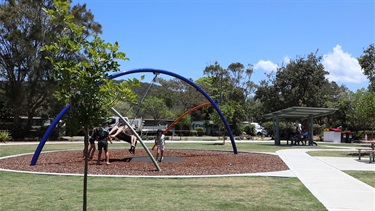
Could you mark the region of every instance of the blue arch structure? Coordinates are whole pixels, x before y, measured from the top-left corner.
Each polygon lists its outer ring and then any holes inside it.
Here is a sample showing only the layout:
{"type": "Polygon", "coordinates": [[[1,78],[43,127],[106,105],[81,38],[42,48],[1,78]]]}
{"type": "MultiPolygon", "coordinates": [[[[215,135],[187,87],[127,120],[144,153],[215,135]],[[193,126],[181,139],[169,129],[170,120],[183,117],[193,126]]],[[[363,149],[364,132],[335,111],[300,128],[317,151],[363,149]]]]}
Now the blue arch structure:
{"type": "MultiPolygon", "coordinates": [[[[112,75],[107,78],[112,79],[122,76],[137,73],[147,73],[162,74],[169,75],[182,80],[192,86],[204,96],[213,106],[218,113],[224,124],[228,132],[229,137],[230,137],[233,150],[234,154],[238,154],[236,145],[235,140],[229,125],[225,117],[218,106],[217,102],[212,99],[204,90],[192,81],[184,77],[172,72],[164,70],[148,68],[139,68],[141,69],[136,69],[122,72],[112,75]]],[[[30,165],[31,166],[37,165],[36,164],[39,156],[49,136],[57,124],[69,109],[70,105],[68,104],[57,116],[52,123],[48,128],[46,132],[42,138],[35,152],[30,165]]]]}
{"type": "Polygon", "coordinates": [[[56,117],[52,122],[50,126],[48,127],[39,144],[38,147],[37,147],[32,159],[31,162],[30,166],[32,166],[36,165],[38,158],[45,144],[45,143],[55,127],[70,108],[70,104],[68,104],[56,117]]]}

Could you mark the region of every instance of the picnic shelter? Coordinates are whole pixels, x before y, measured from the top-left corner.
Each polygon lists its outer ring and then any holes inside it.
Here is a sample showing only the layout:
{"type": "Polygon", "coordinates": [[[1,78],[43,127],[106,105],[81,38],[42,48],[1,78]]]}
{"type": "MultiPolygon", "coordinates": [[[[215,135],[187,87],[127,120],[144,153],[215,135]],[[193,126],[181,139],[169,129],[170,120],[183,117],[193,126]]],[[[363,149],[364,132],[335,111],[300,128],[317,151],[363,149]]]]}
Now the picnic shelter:
{"type": "Polygon", "coordinates": [[[279,124],[280,120],[287,119],[298,119],[302,120],[307,119],[308,121],[308,130],[309,138],[308,143],[309,145],[313,145],[313,119],[319,117],[326,116],[334,113],[339,109],[331,108],[308,107],[291,107],[284,109],[270,113],[264,115],[263,117],[267,119],[272,119],[273,123],[275,145],[280,145],[280,129],[279,124]]]}

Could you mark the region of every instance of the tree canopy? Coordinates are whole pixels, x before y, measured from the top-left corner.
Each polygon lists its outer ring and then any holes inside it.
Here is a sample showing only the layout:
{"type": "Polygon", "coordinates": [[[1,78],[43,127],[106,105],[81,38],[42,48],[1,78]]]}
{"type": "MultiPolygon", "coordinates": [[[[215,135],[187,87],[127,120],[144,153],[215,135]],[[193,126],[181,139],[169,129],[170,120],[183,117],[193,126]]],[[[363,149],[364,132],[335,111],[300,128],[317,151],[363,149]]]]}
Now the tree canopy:
{"type": "MultiPolygon", "coordinates": [[[[51,108],[56,100],[51,99],[55,86],[54,70],[49,62],[45,58],[49,53],[41,50],[42,47],[56,41],[57,36],[62,33],[64,26],[59,23],[49,21],[48,16],[43,10],[43,8],[52,9],[55,3],[51,0],[31,1],[29,0],[5,0],[0,6],[0,77],[5,81],[0,88],[3,92],[3,96],[7,99],[7,105],[11,109],[13,118],[16,125],[18,124],[18,117],[21,115],[30,117],[26,128],[30,130],[32,117],[35,116],[47,115],[51,112],[47,108],[51,108]]],[[[94,21],[94,17],[92,13],[86,9],[86,5],[77,5],[69,8],[72,15],[72,19],[77,24],[85,27],[83,34],[86,38],[94,32],[101,33],[101,25],[94,21]]],[[[16,137],[18,132],[13,131],[12,135],[16,137]]]]}
{"type": "MultiPolygon", "coordinates": [[[[253,72],[252,66],[250,64],[246,70],[244,65],[238,62],[232,63],[226,68],[221,67],[219,63],[215,61],[215,63],[206,67],[203,72],[209,78],[205,80],[201,80],[201,83],[210,85],[207,91],[210,96],[218,101],[220,108],[224,110],[225,116],[234,131],[235,135],[239,133],[238,128],[238,123],[251,118],[251,114],[247,113],[252,102],[251,100],[251,96],[255,90],[256,86],[251,80],[253,72]],[[231,110],[227,107],[231,107],[231,110]]],[[[219,119],[215,118],[215,114],[210,116],[216,124],[221,124],[214,121],[219,119]]]]}
{"type": "Polygon", "coordinates": [[[372,92],[375,92],[375,48],[374,44],[370,44],[370,46],[366,49],[364,50],[363,55],[361,55],[358,59],[360,65],[361,65],[363,72],[368,78],[370,82],[368,89],[372,92]]]}
{"type": "Polygon", "coordinates": [[[117,72],[120,66],[117,59],[128,60],[124,52],[118,52],[120,46],[117,42],[113,44],[107,43],[98,36],[94,34],[92,39],[88,40],[85,35],[85,26],[75,24],[74,17],[69,10],[69,4],[65,1],[55,1],[56,5],[54,10],[46,10],[49,16],[51,21],[65,26],[61,34],[57,38],[56,42],[44,46],[43,50],[50,53],[47,58],[51,63],[55,71],[54,76],[58,82],[57,91],[55,95],[58,99],[71,104],[71,110],[69,113],[72,121],[76,120],[78,125],[88,127],[96,126],[108,115],[109,107],[124,98],[130,101],[136,101],[136,96],[131,89],[132,86],[140,84],[137,79],[130,79],[121,83],[116,83],[108,78],[110,71],[117,72]]]}
{"type": "Polygon", "coordinates": [[[321,57],[318,57],[315,53],[311,53],[306,58],[300,57],[290,61],[290,63],[277,69],[276,75],[272,78],[271,74],[268,81],[264,80],[261,83],[256,92],[255,99],[260,100],[263,104],[263,110],[266,112],[271,112],[294,106],[324,107],[325,103],[325,96],[327,92],[326,88],[329,87],[329,83],[325,76],[328,74],[321,63],[321,57]]]}

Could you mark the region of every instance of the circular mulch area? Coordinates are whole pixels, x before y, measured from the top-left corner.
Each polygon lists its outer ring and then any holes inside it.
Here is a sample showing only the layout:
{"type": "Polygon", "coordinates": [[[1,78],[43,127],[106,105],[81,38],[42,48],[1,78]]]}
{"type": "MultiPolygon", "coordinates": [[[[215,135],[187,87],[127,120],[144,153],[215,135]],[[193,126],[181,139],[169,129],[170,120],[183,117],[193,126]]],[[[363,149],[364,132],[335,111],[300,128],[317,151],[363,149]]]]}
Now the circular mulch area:
{"type": "MultiPolygon", "coordinates": [[[[289,170],[287,166],[277,155],[245,152],[240,152],[236,154],[226,151],[202,150],[185,150],[169,149],[164,152],[164,158],[162,162],[158,163],[161,171],[158,170],[145,150],[141,149],[136,150],[136,154],[132,155],[126,150],[109,149],[111,165],[106,165],[104,161],[100,166],[96,161],[89,161],[89,175],[121,175],[144,176],[166,176],[211,175],[244,174],[250,173],[269,172],[289,170]]],[[[62,151],[44,152],[40,154],[37,164],[31,167],[30,164],[33,154],[14,156],[0,159],[0,168],[5,169],[23,171],[53,173],[78,174],[83,174],[84,170],[84,163],[81,150],[62,151]]],[[[155,157],[156,151],[150,151],[155,157]]],[[[98,152],[96,151],[95,157],[98,152]]]]}

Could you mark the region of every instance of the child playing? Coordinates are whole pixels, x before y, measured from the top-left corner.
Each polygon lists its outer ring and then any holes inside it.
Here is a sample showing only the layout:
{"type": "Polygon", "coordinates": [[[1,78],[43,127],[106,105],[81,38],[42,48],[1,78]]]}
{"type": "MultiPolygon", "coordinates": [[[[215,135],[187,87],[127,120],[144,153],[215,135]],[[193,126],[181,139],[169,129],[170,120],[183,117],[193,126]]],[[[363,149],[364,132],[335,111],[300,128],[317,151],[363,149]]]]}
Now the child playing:
{"type": "MultiPolygon", "coordinates": [[[[118,124],[119,125],[114,126],[109,133],[109,139],[112,140],[112,138],[116,138],[115,137],[119,139],[127,142],[131,144],[129,151],[131,154],[135,154],[135,148],[137,143],[137,139],[135,135],[133,135],[133,133],[131,129],[129,128],[128,127],[123,120],[120,120],[118,124]]],[[[135,125],[132,125],[133,129],[135,129],[135,125]]]]}
{"type": "Polygon", "coordinates": [[[98,141],[98,151],[99,151],[98,155],[98,159],[97,164],[100,164],[102,151],[104,148],[105,154],[105,158],[107,166],[109,163],[110,165],[109,160],[108,143],[108,139],[112,145],[112,141],[108,138],[109,136],[109,132],[107,128],[108,127],[108,123],[104,123],[101,128],[97,131],[98,141]]]}
{"type": "Polygon", "coordinates": [[[162,162],[163,158],[164,147],[165,143],[165,138],[162,130],[160,129],[158,129],[157,134],[155,141],[155,146],[156,144],[157,148],[156,161],[157,159],[160,162],[162,162]],[[159,155],[160,152],[160,158],[159,160],[158,159],[159,155]]]}
{"type": "Polygon", "coordinates": [[[97,127],[93,129],[92,134],[89,140],[89,153],[88,151],[89,159],[92,160],[93,160],[94,154],[96,150],[95,141],[95,139],[96,141],[98,137],[98,133],[99,127],[98,129],[97,127]]]}
{"type": "MultiPolygon", "coordinates": [[[[95,153],[96,148],[95,144],[95,140],[97,140],[97,131],[100,129],[97,127],[96,126],[93,130],[91,135],[89,139],[89,145],[88,154],[89,160],[93,160],[93,157],[95,153]]],[[[85,159],[85,151],[83,148],[83,159],[85,159]]]]}

